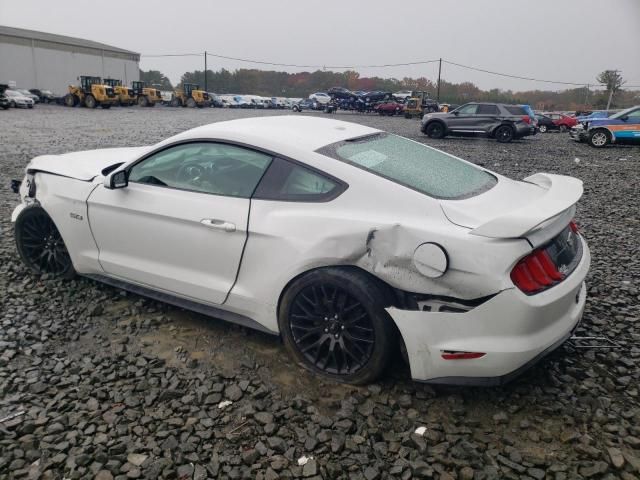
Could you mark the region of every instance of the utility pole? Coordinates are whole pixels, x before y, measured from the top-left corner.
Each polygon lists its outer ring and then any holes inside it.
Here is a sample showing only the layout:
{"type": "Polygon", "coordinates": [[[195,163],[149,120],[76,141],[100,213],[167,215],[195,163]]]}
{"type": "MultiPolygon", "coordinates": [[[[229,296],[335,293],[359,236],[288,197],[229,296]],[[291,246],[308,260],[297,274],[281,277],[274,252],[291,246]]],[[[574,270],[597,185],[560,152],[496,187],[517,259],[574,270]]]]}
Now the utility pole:
{"type": "Polygon", "coordinates": [[[442,60],[442,58],[440,58],[439,61],[438,79],[437,84],[437,96],[436,100],[439,104],[440,96],[441,74],[442,60]]]}
{"type": "Polygon", "coordinates": [[[588,84],[587,84],[586,88],[584,104],[583,104],[585,108],[587,105],[587,101],[589,93],[589,89],[590,85],[588,84]]]}
{"type": "Polygon", "coordinates": [[[205,50],[204,55],[204,90],[207,91],[207,53],[205,50]]]}

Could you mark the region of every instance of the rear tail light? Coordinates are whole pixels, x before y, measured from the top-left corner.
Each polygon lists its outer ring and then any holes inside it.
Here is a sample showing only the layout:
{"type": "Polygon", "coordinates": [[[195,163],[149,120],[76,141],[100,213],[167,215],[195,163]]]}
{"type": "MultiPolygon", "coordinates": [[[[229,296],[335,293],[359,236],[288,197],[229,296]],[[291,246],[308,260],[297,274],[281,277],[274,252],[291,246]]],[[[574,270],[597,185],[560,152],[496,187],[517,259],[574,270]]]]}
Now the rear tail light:
{"type": "Polygon", "coordinates": [[[475,359],[480,358],[486,355],[486,353],[480,352],[465,352],[459,351],[461,352],[451,351],[444,351],[441,355],[444,360],[454,360],[471,359],[475,359]]]}
{"type": "Polygon", "coordinates": [[[525,293],[530,294],[537,293],[546,289],[563,280],[564,276],[558,269],[547,252],[541,248],[533,252],[519,261],[513,269],[511,273],[511,279],[516,286],[525,293]]]}
{"type": "Polygon", "coordinates": [[[572,220],[569,225],[570,229],[575,233],[578,233],[579,231],[579,227],[576,223],[576,222],[572,220]]]}
{"type": "Polygon", "coordinates": [[[528,124],[532,123],[531,122],[531,118],[527,115],[523,115],[525,116],[522,116],[522,121],[528,124]]]}

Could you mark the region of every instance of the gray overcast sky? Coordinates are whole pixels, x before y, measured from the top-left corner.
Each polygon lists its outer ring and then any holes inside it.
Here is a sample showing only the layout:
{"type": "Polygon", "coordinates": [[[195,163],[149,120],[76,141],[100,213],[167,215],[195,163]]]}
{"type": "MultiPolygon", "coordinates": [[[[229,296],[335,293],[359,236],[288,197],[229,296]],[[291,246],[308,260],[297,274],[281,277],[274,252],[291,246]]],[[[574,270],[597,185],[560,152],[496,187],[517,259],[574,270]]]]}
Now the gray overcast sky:
{"type": "MultiPolygon", "coordinates": [[[[523,76],[573,82],[594,82],[596,74],[605,69],[620,69],[630,85],[640,85],[640,0],[603,0],[480,0],[434,1],[326,0],[319,2],[300,0],[238,0],[221,2],[209,0],[130,2],[79,2],[75,0],[0,0],[0,24],[90,39],[146,54],[182,53],[207,51],[223,55],[282,63],[330,65],[364,65],[408,62],[439,58],[490,70],[523,76]]],[[[562,85],[546,84],[498,77],[445,65],[442,78],[453,82],[471,81],[482,88],[525,89],[564,89],[562,85]]],[[[203,69],[202,58],[143,58],[140,68],[161,70],[175,83],[186,70],[203,69]]],[[[362,76],[437,78],[437,64],[359,70],[362,76]]],[[[209,69],[261,68],[293,72],[305,69],[263,66],[209,58],[209,69]]]]}

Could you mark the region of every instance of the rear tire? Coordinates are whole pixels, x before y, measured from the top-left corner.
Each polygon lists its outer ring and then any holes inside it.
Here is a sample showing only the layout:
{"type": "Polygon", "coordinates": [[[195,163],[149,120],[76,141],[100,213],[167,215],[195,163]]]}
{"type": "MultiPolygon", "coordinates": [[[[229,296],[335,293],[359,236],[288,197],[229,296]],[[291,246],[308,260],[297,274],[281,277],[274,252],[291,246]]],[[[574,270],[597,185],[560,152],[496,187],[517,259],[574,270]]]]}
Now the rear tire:
{"type": "Polygon", "coordinates": [[[336,268],[324,268],[312,271],[293,281],[281,298],[278,322],[285,346],[298,363],[308,370],[340,382],[351,384],[366,384],[378,378],[385,369],[396,341],[396,333],[391,319],[385,310],[385,293],[378,283],[359,271],[336,268]]]}
{"type": "Polygon", "coordinates": [[[190,108],[194,108],[198,105],[197,104],[195,100],[196,99],[191,98],[187,99],[186,106],[190,108]]]}
{"type": "Polygon", "coordinates": [[[588,141],[589,145],[595,148],[602,148],[608,145],[611,141],[611,137],[608,131],[603,129],[599,129],[594,131],[589,134],[588,141]]]}
{"type": "Polygon", "coordinates": [[[499,143],[510,143],[514,138],[514,132],[513,128],[509,125],[501,125],[495,130],[494,135],[496,139],[499,143]]]}
{"type": "Polygon", "coordinates": [[[142,95],[138,97],[138,105],[141,107],[147,107],[149,102],[147,97],[143,95],[142,95]]]}
{"type": "Polygon", "coordinates": [[[295,112],[300,112],[300,108],[297,106],[293,106],[292,109],[295,112]]]}
{"type": "Polygon", "coordinates": [[[181,106],[181,101],[176,97],[174,97],[170,102],[170,106],[173,107],[177,107],[181,106]]]}
{"type": "Polygon", "coordinates": [[[96,108],[97,106],[97,102],[94,96],[90,94],[89,94],[85,96],[84,103],[87,108],[96,108]]]}
{"type": "Polygon", "coordinates": [[[542,133],[546,133],[547,131],[547,126],[545,125],[540,125],[538,128],[539,132],[542,133]]]}
{"type": "Polygon", "coordinates": [[[66,246],[56,226],[44,209],[38,206],[31,206],[23,210],[18,217],[15,224],[15,239],[18,252],[25,265],[33,272],[37,274],[49,274],[55,277],[66,278],[72,278],[76,274],[66,246]]]}
{"type": "Polygon", "coordinates": [[[434,122],[430,123],[426,126],[425,132],[429,138],[436,139],[441,139],[445,137],[446,133],[445,127],[439,120],[434,122]]]}

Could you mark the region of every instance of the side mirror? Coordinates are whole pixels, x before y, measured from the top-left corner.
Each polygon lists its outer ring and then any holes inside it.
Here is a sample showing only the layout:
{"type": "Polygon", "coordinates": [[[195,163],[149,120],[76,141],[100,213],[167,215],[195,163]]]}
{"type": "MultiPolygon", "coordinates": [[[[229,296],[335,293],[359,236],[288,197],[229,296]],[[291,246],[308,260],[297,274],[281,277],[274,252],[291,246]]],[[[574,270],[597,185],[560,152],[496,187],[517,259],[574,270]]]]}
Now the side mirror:
{"type": "Polygon", "coordinates": [[[459,116],[459,111],[455,110],[457,111],[449,112],[452,113],[457,116],[458,114],[459,116]]]}
{"type": "Polygon", "coordinates": [[[117,171],[112,174],[108,175],[104,180],[104,188],[115,189],[125,188],[128,184],[128,176],[126,170],[120,170],[122,171],[117,171]]]}

